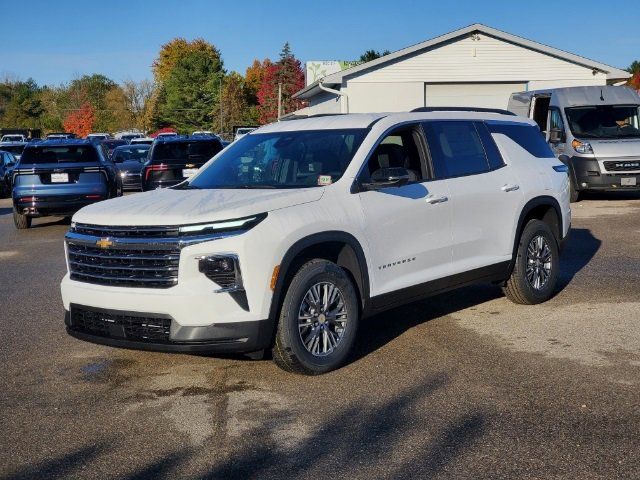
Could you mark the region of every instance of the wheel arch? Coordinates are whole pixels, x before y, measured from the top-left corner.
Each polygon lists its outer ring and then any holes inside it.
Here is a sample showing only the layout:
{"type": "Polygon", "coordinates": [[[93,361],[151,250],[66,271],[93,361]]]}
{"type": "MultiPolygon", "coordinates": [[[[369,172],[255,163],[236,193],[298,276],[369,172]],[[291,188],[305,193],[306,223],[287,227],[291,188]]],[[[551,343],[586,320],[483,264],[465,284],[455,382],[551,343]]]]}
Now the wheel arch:
{"type": "Polygon", "coordinates": [[[512,258],[512,266],[516,258],[518,246],[522,232],[527,222],[532,219],[538,219],[548,224],[554,234],[559,247],[560,246],[564,229],[562,211],[559,203],[553,196],[541,196],[531,199],[526,203],[521,211],[516,228],[516,234],[514,240],[512,258]]]}
{"type": "Polygon", "coordinates": [[[314,258],[322,258],[332,261],[344,269],[349,275],[354,283],[360,306],[363,310],[369,299],[369,277],[365,254],[360,242],[352,235],[343,231],[327,231],[305,237],[295,242],[287,251],[281,261],[277,279],[273,293],[269,313],[269,317],[273,322],[275,330],[281,302],[286,292],[286,288],[297,270],[304,262],[314,258]]]}

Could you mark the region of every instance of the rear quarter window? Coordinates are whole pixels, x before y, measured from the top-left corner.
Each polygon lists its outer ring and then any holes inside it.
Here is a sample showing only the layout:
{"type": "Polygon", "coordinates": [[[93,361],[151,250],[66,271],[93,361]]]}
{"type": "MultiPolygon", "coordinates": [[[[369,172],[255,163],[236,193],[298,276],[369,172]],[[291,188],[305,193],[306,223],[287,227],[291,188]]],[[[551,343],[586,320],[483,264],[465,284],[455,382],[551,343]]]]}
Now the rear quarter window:
{"type": "Polygon", "coordinates": [[[535,126],[521,123],[492,121],[487,121],[486,124],[491,133],[502,134],[508,137],[519,145],[532,155],[538,158],[555,158],[553,152],[545,140],[539,129],[535,126]]]}

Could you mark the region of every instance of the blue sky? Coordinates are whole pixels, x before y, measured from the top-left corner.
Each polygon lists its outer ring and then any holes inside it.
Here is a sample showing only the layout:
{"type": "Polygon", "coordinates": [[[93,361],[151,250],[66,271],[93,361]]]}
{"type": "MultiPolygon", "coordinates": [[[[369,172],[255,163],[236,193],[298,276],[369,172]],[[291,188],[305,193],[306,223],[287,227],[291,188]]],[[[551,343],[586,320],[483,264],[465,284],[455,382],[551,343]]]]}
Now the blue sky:
{"type": "Polygon", "coordinates": [[[172,0],[55,1],[31,0],[25,8],[20,7],[9,16],[4,15],[0,35],[0,75],[9,74],[22,79],[33,77],[39,84],[57,84],[86,73],[102,73],[115,80],[151,78],[150,67],[162,44],[177,36],[188,38],[202,37],[220,48],[226,69],[243,72],[254,58],[276,58],[284,42],[289,41],[296,56],[302,60],[354,60],[366,49],[396,50],[470,24],[478,22],[614,66],[624,68],[640,57],[640,8],[637,1],[583,0],[579,2],[549,1],[465,1],[361,0],[334,2],[234,0],[206,1],[172,0]]]}

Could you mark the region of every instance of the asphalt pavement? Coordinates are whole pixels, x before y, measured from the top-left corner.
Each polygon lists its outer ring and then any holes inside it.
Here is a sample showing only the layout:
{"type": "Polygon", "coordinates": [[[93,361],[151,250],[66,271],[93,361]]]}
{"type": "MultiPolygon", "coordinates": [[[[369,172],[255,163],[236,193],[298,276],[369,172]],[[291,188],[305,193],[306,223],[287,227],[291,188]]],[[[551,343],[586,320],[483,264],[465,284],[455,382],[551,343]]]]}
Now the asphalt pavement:
{"type": "Polygon", "coordinates": [[[353,357],[345,368],[317,378],[284,373],[268,360],[143,352],[92,345],[66,335],[58,284],[65,271],[63,236],[68,227],[62,219],[37,219],[32,229],[17,232],[12,225],[10,200],[0,202],[0,478],[261,478],[303,478],[592,479],[640,479],[640,195],[600,195],[573,205],[573,231],[562,258],[561,284],[557,295],[546,304],[528,307],[511,304],[495,286],[470,287],[394,310],[363,322],[353,357]]]}

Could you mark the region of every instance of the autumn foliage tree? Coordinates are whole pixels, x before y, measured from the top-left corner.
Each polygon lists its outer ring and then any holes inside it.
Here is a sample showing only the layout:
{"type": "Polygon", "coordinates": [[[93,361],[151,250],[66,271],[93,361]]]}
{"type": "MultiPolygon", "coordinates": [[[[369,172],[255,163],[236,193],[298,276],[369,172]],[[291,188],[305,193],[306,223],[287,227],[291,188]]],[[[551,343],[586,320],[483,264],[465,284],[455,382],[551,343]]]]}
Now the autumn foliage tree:
{"type": "Polygon", "coordinates": [[[89,102],[85,102],[79,109],[70,113],[64,120],[63,124],[65,131],[73,133],[80,137],[85,137],[92,132],[95,119],[95,112],[93,107],[89,102]]]}
{"type": "Polygon", "coordinates": [[[278,102],[279,86],[281,86],[281,114],[289,113],[304,107],[304,102],[293,98],[293,94],[300,90],[304,87],[304,74],[300,61],[292,54],[288,41],[284,46],[280,54],[280,60],[274,64],[267,67],[263,77],[261,86],[257,94],[259,105],[258,109],[260,114],[259,119],[262,124],[272,122],[278,119],[278,102]]]}

